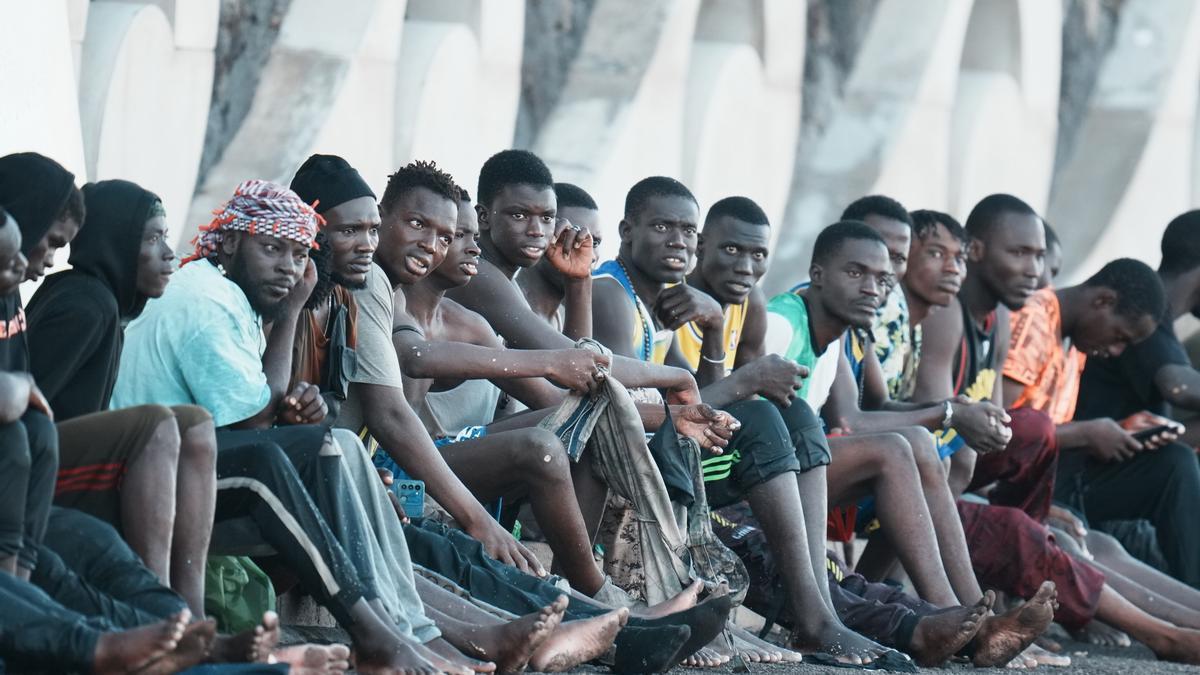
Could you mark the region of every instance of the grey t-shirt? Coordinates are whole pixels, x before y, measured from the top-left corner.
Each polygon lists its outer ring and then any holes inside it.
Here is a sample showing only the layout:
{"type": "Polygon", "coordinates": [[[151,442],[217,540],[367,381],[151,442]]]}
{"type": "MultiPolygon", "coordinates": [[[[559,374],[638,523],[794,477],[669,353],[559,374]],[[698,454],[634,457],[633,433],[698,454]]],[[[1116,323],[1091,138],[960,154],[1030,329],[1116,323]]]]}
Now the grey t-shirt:
{"type": "Polygon", "coordinates": [[[359,392],[354,383],[389,386],[400,389],[404,385],[398,357],[391,339],[394,314],[392,289],[386,274],[378,265],[373,263],[367,276],[366,288],[353,291],[358,308],[356,353],[357,357],[357,370],[350,379],[351,384],[347,399],[341,406],[336,426],[360,432],[364,425],[363,406],[359,392]]]}

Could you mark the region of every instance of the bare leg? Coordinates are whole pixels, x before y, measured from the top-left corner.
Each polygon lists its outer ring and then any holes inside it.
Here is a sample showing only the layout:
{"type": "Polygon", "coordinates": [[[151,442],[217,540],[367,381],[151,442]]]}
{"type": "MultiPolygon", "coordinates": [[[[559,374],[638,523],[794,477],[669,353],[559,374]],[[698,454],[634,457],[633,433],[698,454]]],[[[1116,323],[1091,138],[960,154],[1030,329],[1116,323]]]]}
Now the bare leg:
{"type": "Polygon", "coordinates": [[[592,454],[584,453],[578,463],[569,463],[574,491],[584,520],[585,531],[590,541],[594,540],[604,513],[605,506],[608,495],[608,488],[594,473],[592,465],[592,454]]]}
{"type": "Polygon", "coordinates": [[[1160,659],[1200,665],[1200,631],[1179,627],[1150,615],[1135,606],[1107,584],[1102,589],[1096,616],[1147,645],[1160,659]]]}
{"type": "Polygon", "coordinates": [[[139,456],[127,466],[120,493],[122,532],[129,545],[164,585],[170,585],[170,559],[176,510],[176,478],[178,470],[180,439],[175,419],[171,417],[160,421],[139,456]]]}
{"type": "Polygon", "coordinates": [[[908,442],[901,435],[888,433],[831,438],[830,445],[834,460],[827,472],[830,504],[849,504],[871,494],[876,497],[878,518],[920,596],[929,602],[945,607],[961,605],[945,572],[928,505],[921,491],[921,480],[908,442]]]}
{"type": "MultiPolygon", "coordinates": [[[[827,527],[828,505],[827,467],[821,466],[796,474],[797,486],[802,506],[806,533],[811,533],[807,537],[807,545],[811,568],[818,577],[823,577],[826,566],[825,532],[827,527]]],[[[821,598],[830,614],[836,615],[827,583],[817,583],[821,598]]]]}
{"type": "Polygon", "coordinates": [[[442,631],[447,642],[468,656],[493,662],[493,668],[505,673],[522,672],[526,668],[535,651],[558,627],[567,604],[566,596],[561,597],[552,605],[508,623],[487,623],[465,622],[441,612],[432,605],[427,606],[428,615],[442,631]]]}
{"type": "MultiPolygon", "coordinates": [[[[748,496],[749,504],[765,535],[773,557],[782,574],[796,621],[792,647],[802,651],[825,651],[840,657],[850,664],[870,663],[884,648],[845,627],[825,604],[818,586],[826,583],[823,563],[820,569],[820,578],[813,568],[803,509],[795,480],[791,475],[781,474],[750,489],[748,496]]],[[[824,539],[824,530],[815,536],[824,539]]]]}
{"type": "Polygon", "coordinates": [[[1200,612],[1176,602],[1173,598],[1164,596],[1146,588],[1138,583],[1114,570],[1109,569],[1102,565],[1096,565],[1105,573],[1107,583],[1128,601],[1153,616],[1178,626],[1200,630],[1200,612]]]}
{"type": "Polygon", "coordinates": [[[591,544],[574,490],[567,456],[560,441],[549,431],[534,428],[495,434],[442,447],[442,453],[449,467],[479,499],[489,501],[502,497],[529,497],[534,513],[554,553],[554,568],[562,573],[575,588],[588,595],[597,593],[605,581],[593,559],[591,544]]]}
{"type": "Polygon", "coordinates": [[[404,675],[434,675],[441,672],[416,651],[415,646],[397,635],[365,600],[359,600],[349,610],[353,623],[347,627],[355,647],[355,665],[357,672],[369,674],[404,675]]]}
{"type": "Polygon", "coordinates": [[[1200,591],[1144,563],[1130,555],[1116,539],[1104,533],[1092,530],[1087,533],[1087,546],[1095,557],[1095,561],[1101,564],[1105,569],[1114,571],[1153,591],[1195,611],[1200,611],[1200,591]]]}
{"type": "Polygon", "coordinates": [[[205,562],[211,535],[215,507],[216,449],[213,423],[209,420],[188,429],[181,438],[176,494],[176,515],[171,554],[171,587],[182,596],[196,615],[204,615],[204,582],[205,562]]]}

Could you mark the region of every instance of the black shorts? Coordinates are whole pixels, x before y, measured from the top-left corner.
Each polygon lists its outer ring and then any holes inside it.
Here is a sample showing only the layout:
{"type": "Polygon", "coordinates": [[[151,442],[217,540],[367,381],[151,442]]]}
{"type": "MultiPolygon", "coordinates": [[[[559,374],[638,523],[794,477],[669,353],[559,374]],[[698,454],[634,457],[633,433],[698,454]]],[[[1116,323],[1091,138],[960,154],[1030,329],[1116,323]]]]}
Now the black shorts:
{"type": "Polygon", "coordinates": [[[758,399],[738,402],[722,408],[741,422],[741,426],[722,455],[709,458],[702,463],[706,492],[710,506],[716,508],[742,500],[748,491],[782,473],[801,472],[830,463],[830,454],[820,422],[809,406],[801,400],[797,400],[785,409],[769,401],[758,399]]]}

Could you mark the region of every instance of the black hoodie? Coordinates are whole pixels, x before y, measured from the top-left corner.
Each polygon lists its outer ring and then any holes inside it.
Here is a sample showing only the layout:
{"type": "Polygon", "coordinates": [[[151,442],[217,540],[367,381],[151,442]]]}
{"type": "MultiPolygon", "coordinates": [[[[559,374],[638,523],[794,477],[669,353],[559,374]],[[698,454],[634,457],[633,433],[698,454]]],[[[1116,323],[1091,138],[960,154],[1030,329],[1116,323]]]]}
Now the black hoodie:
{"type": "MultiPolygon", "coordinates": [[[[0,202],[17,222],[22,235],[21,252],[27,255],[44,237],[65,206],[74,186],[74,175],[52,159],[34,152],[24,152],[0,157],[0,202]]],[[[30,369],[28,349],[26,343],[26,315],[21,303],[19,290],[15,290],[0,299],[0,371],[24,371],[30,369]]]]}
{"type": "Polygon", "coordinates": [[[133,183],[119,179],[87,184],[83,189],[86,212],[85,220],[71,246],[70,269],[49,276],[33,296],[28,307],[28,327],[32,360],[31,371],[60,421],[107,409],[117,374],[123,338],[123,322],[137,316],[147,300],[136,289],[138,258],[145,225],[159,197],[133,183]]]}

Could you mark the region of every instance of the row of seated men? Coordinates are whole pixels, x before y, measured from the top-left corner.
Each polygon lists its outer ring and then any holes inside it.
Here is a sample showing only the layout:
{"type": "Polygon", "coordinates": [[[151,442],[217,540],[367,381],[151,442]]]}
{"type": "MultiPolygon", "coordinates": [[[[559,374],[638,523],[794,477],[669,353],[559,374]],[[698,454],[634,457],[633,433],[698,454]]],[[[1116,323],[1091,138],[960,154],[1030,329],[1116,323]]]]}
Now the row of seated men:
{"type": "Polygon", "coordinates": [[[1200,383],[1172,329],[1172,320],[1200,306],[1200,212],[1187,212],[1167,226],[1159,271],[1132,259],[1113,260],[1077,287],[1053,288],[1062,253],[1049,227],[1027,204],[1009,194],[985,197],[964,221],[874,195],[856,201],[816,238],[804,283],[769,300],[758,285],[771,263],[771,224],[749,197],[722,198],[703,215],[688,188],[669,177],[648,177],[630,188],[618,228],[619,256],[600,265],[593,251],[607,232],[586,190],[558,182],[534,154],[508,149],[484,163],[474,198],[434,164],[415,161],[390,176],[382,198],[340,157],[314,154],[290,183],[244,181],[176,263],[160,198],[139,185],[114,179],[76,188],[72,174],[35,152],[0,157],[0,355],[0,496],[1,656],[12,670],[124,672],[234,671],[383,673],[565,671],[592,661],[629,673],[747,661],[800,661],[907,671],[965,658],[980,666],[1062,662],[1034,643],[1054,620],[1085,640],[1144,643],[1162,659],[1200,663],[1200,545],[1185,524],[1200,500],[1200,463],[1168,408],[1200,409],[1200,383]],[[224,635],[205,616],[204,562],[208,553],[263,553],[278,590],[296,584],[333,614],[352,644],[279,646],[279,619],[268,611],[252,629],[224,635]],[[514,536],[507,515],[523,503],[554,554],[550,571],[514,536]],[[740,602],[788,630],[779,646],[728,621],[740,602]],[[409,518],[388,486],[421,484],[441,517],[409,518]],[[853,569],[827,549],[827,533],[844,538],[859,532],[870,542],[853,569]],[[69,242],[71,269],[47,276],[25,309],[17,287],[42,276],[69,242]],[[907,578],[911,595],[883,580],[907,578]]]}

